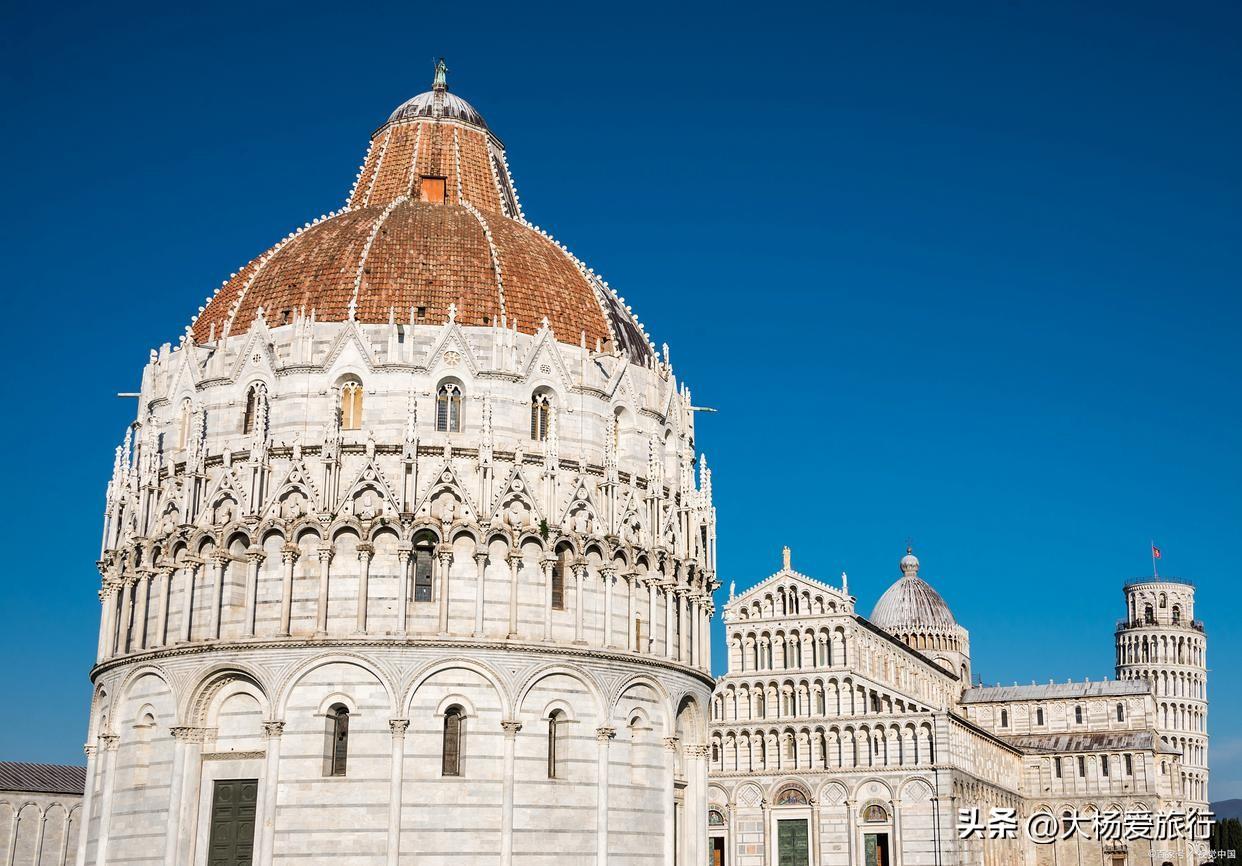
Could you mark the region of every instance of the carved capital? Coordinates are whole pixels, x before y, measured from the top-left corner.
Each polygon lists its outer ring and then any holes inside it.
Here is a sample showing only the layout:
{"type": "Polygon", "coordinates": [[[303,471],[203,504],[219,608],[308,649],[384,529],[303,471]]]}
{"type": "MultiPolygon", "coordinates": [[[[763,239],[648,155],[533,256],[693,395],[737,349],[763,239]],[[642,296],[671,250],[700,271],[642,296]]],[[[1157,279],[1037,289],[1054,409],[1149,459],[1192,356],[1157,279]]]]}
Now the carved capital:
{"type": "Polygon", "coordinates": [[[511,739],[515,737],[517,733],[524,727],[520,721],[512,720],[502,720],[501,726],[506,737],[511,739]]]}
{"type": "Polygon", "coordinates": [[[474,555],[474,559],[477,566],[484,566],[488,558],[488,552],[484,550],[482,551],[477,551],[474,555]]]}
{"type": "Polygon", "coordinates": [[[119,736],[115,734],[100,734],[98,738],[99,742],[99,748],[105,751],[115,751],[119,744],[119,736]]]}
{"type": "Polygon", "coordinates": [[[704,744],[690,744],[685,747],[685,752],[688,757],[695,758],[706,758],[709,752],[709,747],[704,744]]]}
{"type": "Polygon", "coordinates": [[[281,558],[283,563],[287,564],[296,561],[299,557],[301,552],[299,547],[295,544],[288,543],[281,547],[281,558]]]}
{"type": "Polygon", "coordinates": [[[187,726],[179,726],[170,728],[171,735],[176,739],[186,743],[197,743],[201,744],[204,741],[206,732],[204,728],[187,726]]]}
{"type": "Polygon", "coordinates": [[[368,542],[361,542],[356,546],[358,557],[360,561],[367,560],[369,561],[373,556],[375,551],[374,545],[368,542]]]}
{"type": "Polygon", "coordinates": [[[246,552],[247,559],[251,562],[256,562],[261,564],[266,558],[266,554],[261,547],[251,547],[246,552]]]}
{"type": "Polygon", "coordinates": [[[263,734],[264,738],[276,738],[281,736],[286,723],[284,721],[270,720],[262,722],[263,734]]]}
{"type": "Polygon", "coordinates": [[[322,545],[316,551],[318,560],[322,563],[329,563],[335,554],[335,548],[331,545],[322,545]]]}
{"type": "Polygon", "coordinates": [[[389,724],[391,732],[394,738],[402,738],[404,737],[410,723],[408,719],[390,719],[389,724]]]}
{"type": "Polygon", "coordinates": [[[98,746],[88,743],[83,746],[84,753],[88,760],[96,755],[98,746]]]}
{"type": "Polygon", "coordinates": [[[671,752],[675,752],[679,749],[680,743],[679,737],[665,737],[663,740],[663,744],[665,749],[671,752]]]}
{"type": "Polygon", "coordinates": [[[596,729],[596,738],[598,742],[606,744],[616,737],[616,728],[609,726],[601,726],[596,729]]]}

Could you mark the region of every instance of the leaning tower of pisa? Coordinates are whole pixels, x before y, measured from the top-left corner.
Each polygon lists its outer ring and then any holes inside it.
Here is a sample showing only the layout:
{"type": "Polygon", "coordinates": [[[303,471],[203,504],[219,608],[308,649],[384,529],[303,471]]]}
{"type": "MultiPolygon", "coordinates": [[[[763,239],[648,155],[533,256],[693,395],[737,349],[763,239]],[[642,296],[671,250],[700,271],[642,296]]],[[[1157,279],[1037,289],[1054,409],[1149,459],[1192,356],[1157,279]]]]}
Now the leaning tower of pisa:
{"type": "Polygon", "coordinates": [[[1181,751],[1182,790],[1185,800],[1192,805],[1204,805],[1208,802],[1207,697],[1206,638],[1203,623],[1194,618],[1194,587],[1192,583],[1174,578],[1152,578],[1128,583],[1124,588],[1128,616],[1118,622],[1116,633],[1117,679],[1146,679],[1153,683],[1157,710],[1157,726],[1163,741],[1181,751]]]}

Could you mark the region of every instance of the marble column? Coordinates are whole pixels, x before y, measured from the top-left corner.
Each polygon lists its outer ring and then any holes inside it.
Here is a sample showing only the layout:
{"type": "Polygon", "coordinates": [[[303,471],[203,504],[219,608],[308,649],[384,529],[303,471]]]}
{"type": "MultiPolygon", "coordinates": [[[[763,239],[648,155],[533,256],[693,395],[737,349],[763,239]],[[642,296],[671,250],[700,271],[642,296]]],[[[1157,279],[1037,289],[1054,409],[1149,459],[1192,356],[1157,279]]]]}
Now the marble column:
{"type": "Polygon", "coordinates": [[[709,753],[709,745],[696,744],[686,748],[687,769],[686,774],[688,783],[687,792],[685,829],[689,863],[707,863],[706,817],[707,813],[706,781],[707,777],[707,757],[709,753]]]}
{"type": "MultiPolygon", "coordinates": [[[[544,609],[544,641],[550,641],[552,634],[552,578],[556,560],[548,557],[544,562],[544,609]]],[[[563,598],[563,586],[562,588],[562,600],[563,598]]]]}
{"type": "Polygon", "coordinates": [[[171,593],[171,583],[173,572],[172,567],[163,567],[158,570],[159,599],[155,632],[152,642],[154,646],[165,646],[168,642],[167,627],[171,593]]]}
{"type": "Polygon", "coordinates": [[[763,836],[763,866],[771,866],[773,845],[777,828],[772,820],[771,805],[767,798],[761,801],[763,836]]]}
{"type": "Polygon", "coordinates": [[[98,591],[98,596],[101,606],[99,636],[97,650],[97,662],[101,662],[111,654],[111,650],[115,604],[114,592],[111,586],[106,585],[98,591]]]}
{"type": "Polygon", "coordinates": [[[576,563],[573,568],[575,580],[575,633],[574,644],[585,644],[584,631],[585,581],[588,567],[583,563],[576,563]]]}
{"type": "Polygon", "coordinates": [[[812,797],[810,801],[811,811],[811,829],[810,840],[812,849],[811,851],[810,866],[820,866],[822,854],[821,845],[821,819],[820,802],[818,798],[812,797]]]}
{"type": "Polygon", "coordinates": [[[285,721],[264,721],[262,725],[265,742],[265,762],[262,795],[257,821],[259,836],[255,862],[261,866],[270,866],[274,858],[274,839],[279,779],[281,737],[285,725],[285,721]]]}
{"type": "Polygon", "coordinates": [[[508,629],[507,638],[513,640],[519,638],[518,625],[518,618],[519,572],[522,562],[522,557],[519,551],[511,550],[508,556],[508,562],[510,569],[510,580],[508,610],[508,629]]]}
{"type": "Polygon", "coordinates": [[[688,656],[689,642],[690,620],[688,609],[687,594],[685,590],[680,590],[677,595],[678,615],[677,620],[679,624],[677,639],[677,659],[684,664],[688,664],[690,660],[688,656]]]}
{"type": "Polygon", "coordinates": [[[136,611],[133,627],[133,650],[138,651],[145,649],[147,644],[147,623],[151,572],[145,571],[138,577],[135,588],[136,597],[134,603],[136,611]]]}
{"type": "Polygon", "coordinates": [[[360,566],[355,632],[364,635],[367,631],[368,604],[369,598],[369,572],[374,553],[374,546],[366,541],[357,545],[358,558],[360,566]]]}
{"type": "Polygon", "coordinates": [[[648,652],[654,654],[655,650],[655,627],[657,619],[657,585],[655,580],[648,576],[647,583],[649,598],[649,605],[648,634],[646,640],[646,647],[640,646],[638,652],[648,652]]]}
{"type": "Polygon", "coordinates": [[[398,629],[400,634],[406,634],[408,630],[408,620],[410,593],[410,566],[412,555],[412,547],[405,545],[400,545],[397,550],[399,567],[398,606],[398,629]]]}
{"type": "Polygon", "coordinates": [[[890,803],[890,808],[893,819],[893,849],[890,859],[892,866],[903,866],[904,856],[902,845],[901,802],[899,798],[894,798],[890,803]]]}
{"type": "Polygon", "coordinates": [[[609,804],[610,770],[609,744],[616,735],[615,727],[602,726],[596,729],[597,749],[597,845],[596,866],[607,866],[609,847],[609,804]]]}
{"type": "Polygon", "coordinates": [[[230,558],[227,554],[218,553],[212,557],[214,576],[212,594],[210,628],[209,635],[212,639],[218,640],[221,635],[223,612],[223,594],[224,582],[230,558]]]}
{"type": "Polygon", "coordinates": [[[858,866],[857,852],[856,827],[855,804],[847,798],[844,802],[847,815],[847,863],[851,866],[858,866]]]}
{"type": "Polygon", "coordinates": [[[405,737],[409,724],[409,719],[391,719],[389,723],[392,734],[390,769],[390,787],[387,838],[387,853],[386,862],[387,866],[399,866],[400,846],[403,788],[403,769],[405,745],[405,737]]]}
{"type": "Polygon", "coordinates": [[[484,637],[485,576],[488,554],[484,548],[476,551],[474,556],[476,567],[476,606],[474,632],[474,637],[484,637]]]}
{"type": "Polygon", "coordinates": [[[613,644],[613,604],[614,586],[616,575],[616,570],[612,568],[604,568],[601,572],[602,582],[605,594],[603,644],[604,648],[611,648],[613,644]]]}
{"type": "Polygon", "coordinates": [[[515,737],[522,727],[520,722],[513,720],[506,720],[501,722],[504,733],[502,813],[500,864],[504,866],[511,866],[513,857],[514,777],[515,751],[515,737]]]}
{"type": "Polygon", "coordinates": [[[253,637],[256,633],[256,624],[258,597],[258,585],[260,569],[265,557],[263,550],[259,547],[252,547],[246,551],[247,563],[247,577],[244,614],[244,636],[253,637]]]}
{"type": "Polygon", "coordinates": [[[191,862],[196,832],[201,776],[201,755],[205,732],[203,728],[187,727],[173,727],[170,732],[179,745],[179,760],[174,759],[173,774],[173,784],[170,789],[170,797],[165,844],[165,866],[180,866],[191,862]]]}
{"type": "Polygon", "coordinates": [[[195,561],[187,560],[183,565],[183,570],[185,577],[183,592],[182,607],[181,634],[179,639],[183,642],[191,642],[193,633],[192,629],[193,621],[193,601],[197,579],[197,574],[202,565],[202,561],[195,561]]]}
{"type": "MultiPolygon", "coordinates": [[[[75,862],[76,866],[85,866],[90,823],[94,797],[95,783],[95,777],[97,770],[97,746],[89,743],[83,747],[87,762],[83,800],[79,814],[79,830],[75,862]]],[[[68,835],[68,815],[66,821],[66,842],[68,835]]]]}
{"type": "Polygon", "coordinates": [[[666,625],[665,640],[665,657],[671,660],[676,659],[677,637],[677,631],[675,627],[675,607],[677,603],[673,588],[669,584],[665,589],[664,597],[665,603],[665,621],[666,625]]]}
{"type": "MultiPolygon", "coordinates": [[[[102,781],[102,793],[96,842],[96,866],[105,866],[110,829],[115,772],[116,753],[120,737],[114,734],[101,734],[98,739],[99,747],[103,754],[102,781]]],[[[84,822],[80,832],[86,833],[89,829],[84,822]]]]}
{"type": "Polygon", "coordinates": [[[450,567],[453,560],[453,553],[451,547],[443,544],[438,552],[437,559],[439,570],[439,626],[438,630],[441,635],[447,634],[449,630],[449,577],[450,567]]]}
{"type": "Polygon", "coordinates": [[[630,573],[625,576],[627,597],[626,616],[625,620],[626,636],[625,647],[629,652],[638,652],[635,624],[636,618],[636,583],[637,577],[635,573],[630,573]]]}
{"type": "Polygon", "coordinates": [[[288,637],[291,633],[291,621],[293,586],[295,564],[300,554],[300,548],[295,544],[287,543],[281,547],[282,570],[283,568],[279,635],[288,637]]]}
{"type": "Polygon", "coordinates": [[[327,634],[329,618],[329,599],[330,565],[335,549],[330,545],[325,544],[320,546],[317,552],[320,565],[320,577],[317,607],[317,617],[316,634],[321,635],[327,634]]]}
{"type": "Polygon", "coordinates": [[[675,787],[677,754],[680,747],[678,737],[667,737],[663,740],[666,756],[666,772],[664,798],[664,838],[665,842],[664,851],[664,858],[665,866],[671,866],[678,861],[675,851],[676,840],[675,835],[675,787]]]}
{"type": "Polygon", "coordinates": [[[133,589],[136,582],[131,575],[123,579],[121,595],[119,628],[117,640],[117,655],[123,655],[129,652],[130,642],[129,638],[133,615],[133,589]]]}

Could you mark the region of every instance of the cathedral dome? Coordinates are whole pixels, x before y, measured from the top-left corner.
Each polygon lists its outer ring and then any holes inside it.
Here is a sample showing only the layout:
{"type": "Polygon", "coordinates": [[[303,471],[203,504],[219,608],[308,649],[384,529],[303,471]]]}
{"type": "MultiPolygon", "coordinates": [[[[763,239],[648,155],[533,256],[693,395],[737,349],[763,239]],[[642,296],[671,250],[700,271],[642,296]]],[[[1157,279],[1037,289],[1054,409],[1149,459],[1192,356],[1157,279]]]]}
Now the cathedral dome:
{"type": "Polygon", "coordinates": [[[874,625],[891,633],[902,633],[931,630],[945,631],[957,629],[957,623],[944,599],[936,590],[918,576],[919,561],[909,549],[901,561],[903,576],[886,591],[877,602],[869,618],[874,625]]]}
{"type": "Polygon", "coordinates": [[[374,135],[346,208],[302,226],[233,274],[207,302],[193,322],[193,336],[200,344],[248,329],[261,312],[268,325],[278,326],[308,315],[321,322],[443,324],[451,318],[464,326],[509,326],[529,335],[538,332],[545,318],[559,341],[618,351],[640,366],[655,356],[651,342],[636,318],[602,279],[548,235],[524,220],[501,144],[472,105],[448,92],[441,63],[432,89],[400,105],[374,135]]]}

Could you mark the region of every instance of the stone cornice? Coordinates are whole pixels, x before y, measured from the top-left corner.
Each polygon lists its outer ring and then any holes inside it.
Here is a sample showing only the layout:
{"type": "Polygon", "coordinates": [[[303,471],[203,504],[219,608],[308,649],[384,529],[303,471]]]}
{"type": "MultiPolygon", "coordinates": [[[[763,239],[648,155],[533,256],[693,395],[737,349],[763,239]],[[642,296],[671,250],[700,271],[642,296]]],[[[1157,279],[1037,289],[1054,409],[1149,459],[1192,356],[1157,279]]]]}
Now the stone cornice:
{"type": "Polygon", "coordinates": [[[522,651],[537,655],[619,661],[663,669],[692,677],[711,688],[715,681],[709,673],[653,655],[614,651],[564,644],[550,644],[499,639],[487,640],[464,636],[391,637],[350,635],[329,635],[320,637],[301,635],[288,638],[273,637],[236,640],[203,641],[190,644],[178,644],[112,658],[94,665],[90,673],[91,682],[96,682],[103,674],[118,668],[165,659],[233,651],[253,652],[257,650],[306,649],[413,648],[472,650],[522,651]]]}

